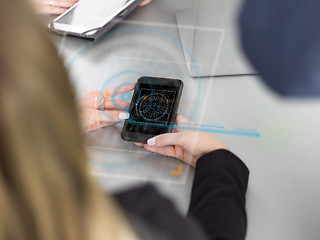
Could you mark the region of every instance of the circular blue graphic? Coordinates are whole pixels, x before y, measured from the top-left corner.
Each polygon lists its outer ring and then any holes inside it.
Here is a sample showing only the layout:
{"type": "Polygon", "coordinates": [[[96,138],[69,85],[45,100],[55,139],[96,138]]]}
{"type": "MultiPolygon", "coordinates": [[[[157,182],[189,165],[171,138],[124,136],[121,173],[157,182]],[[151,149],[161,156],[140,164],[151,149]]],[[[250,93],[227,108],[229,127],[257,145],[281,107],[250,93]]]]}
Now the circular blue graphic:
{"type": "MultiPolygon", "coordinates": [[[[133,27],[129,28],[125,28],[114,31],[108,33],[97,41],[90,43],[79,50],[74,55],[66,65],[68,69],[77,58],[79,56],[91,47],[106,38],[116,34],[132,32],[148,32],[156,34],[165,37],[171,41],[177,44],[178,47],[183,49],[189,56],[191,60],[191,64],[195,66],[197,75],[197,78],[196,78],[198,86],[197,90],[196,102],[189,118],[192,119],[196,112],[197,108],[199,104],[200,92],[200,72],[198,66],[195,62],[194,58],[189,50],[182,44],[180,40],[173,36],[165,32],[160,30],[147,27],[133,27]]],[[[148,105],[143,105],[144,110],[147,118],[149,117],[157,119],[159,118],[159,114],[164,112],[165,108],[160,106],[164,106],[152,100],[148,105]]],[[[101,95],[106,88],[111,86],[114,81],[121,76],[126,74],[130,74],[135,75],[135,79],[145,75],[144,74],[135,70],[127,69],[115,74],[105,81],[101,89],[101,95]]],[[[104,164],[93,161],[90,163],[95,165],[108,168],[113,167],[128,167],[134,165],[143,163],[154,158],[155,157],[151,155],[150,157],[142,159],[141,160],[131,164],[130,163],[117,166],[111,166],[113,165],[104,164]]],[[[124,86],[133,83],[129,83],[125,84],[122,84],[115,89],[112,98],[113,104],[117,109],[124,110],[121,106],[119,106],[115,100],[114,96],[116,92],[124,86]]],[[[131,93],[124,93],[120,96],[120,100],[128,102],[131,98],[131,93]]]]}
{"type": "Polygon", "coordinates": [[[157,120],[163,117],[167,112],[169,108],[169,101],[166,96],[160,93],[153,93],[153,94],[142,96],[136,106],[137,111],[144,119],[148,121],[157,120]]]}

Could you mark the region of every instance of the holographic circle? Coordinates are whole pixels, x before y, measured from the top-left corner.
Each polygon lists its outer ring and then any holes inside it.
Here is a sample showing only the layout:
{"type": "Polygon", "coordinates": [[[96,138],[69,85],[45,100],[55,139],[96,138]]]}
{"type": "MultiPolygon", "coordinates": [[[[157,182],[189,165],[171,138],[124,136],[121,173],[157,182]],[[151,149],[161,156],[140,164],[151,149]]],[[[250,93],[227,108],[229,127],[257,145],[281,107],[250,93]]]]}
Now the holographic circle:
{"type": "MultiPolygon", "coordinates": [[[[143,33],[146,31],[151,34],[155,34],[166,38],[177,45],[177,47],[180,47],[186,51],[191,60],[191,63],[196,67],[197,75],[196,79],[198,84],[197,90],[197,94],[196,103],[189,118],[192,119],[196,113],[198,104],[199,104],[201,84],[200,77],[200,71],[199,66],[196,62],[190,50],[183,45],[179,39],[172,35],[164,31],[148,27],[130,27],[122,29],[111,31],[97,41],[95,42],[91,42],[79,49],[70,59],[66,64],[66,68],[70,68],[77,59],[89,49],[95,45],[96,43],[100,42],[108,37],[111,37],[118,34],[124,33],[135,32],[139,32],[143,33]]],[[[101,91],[102,92],[114,82],[122,75],[127,74],[137,74],[137,78],[145,75],[134,70],[126,69],[112,76],[104,82],[101,91]]],[[[149,155],[152,157],[143,158],[136,162],[131,162],[126,164],[120,165],[116,165],[115,167],[123,168],[132,166],[134,163],[141,164],[146,160],[150,160],[154,158],[154,155],[149,155]]],[[[103,167],[110,168],[114,165],[102,164],[95,161],[92,161],[91,164],[97,165],[103,167]]],[[[112,98],[114,102],[115,106],[117,106],[114,98],[112,98]]],[[[179,76],[178,78],[184,79],[179,76]]],[[[128,95],[125,96],[128,98],[128,95]]]]}
{"type": "Polygon", "coordinates": [[[120,97],[121,100],[126,102],[130,102],[132,95],[132,93],[128,92],[121,94],[121,99],[120,97]]]}
{"type": "Polygon", "coordinates": [[[146,120],[148,121],[157,120],[163,117],[167,112],[169,108],[169,101],[167,97],[163,94],[159,93],[155,93],[147,95],[141,97],[137,105],[136,104],[136,109],[140,116],[141,116],[146,120]]]}

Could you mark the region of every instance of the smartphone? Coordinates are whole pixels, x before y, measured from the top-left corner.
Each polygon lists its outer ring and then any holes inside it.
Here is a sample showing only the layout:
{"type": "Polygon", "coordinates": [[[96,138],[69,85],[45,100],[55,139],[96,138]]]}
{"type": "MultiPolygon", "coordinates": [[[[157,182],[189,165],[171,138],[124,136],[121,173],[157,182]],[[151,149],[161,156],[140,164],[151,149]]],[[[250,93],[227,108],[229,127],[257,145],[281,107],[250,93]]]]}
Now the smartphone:
{"type": "Polygon", "coordinates": [[[56,30],[72,33],[80,34],[86,32],[95,30],[102,27],[115,18],[118,14],[127,9],[134,3],[139,0],[81,0],[68,10],[64,13],[57,17],[53,22],[53,28],[56,30]]]}
{"type": "Polygon", "coordinates": [[[121,134],[122,140],[134,142],[146,143],[148,139],[160,134],[172,132],[183,88],[183,83],[181,80],[177,79],[162,78],[156,77],[143,76],[137,80],[129,109],[130,118],[125,121],[121,134]]]}

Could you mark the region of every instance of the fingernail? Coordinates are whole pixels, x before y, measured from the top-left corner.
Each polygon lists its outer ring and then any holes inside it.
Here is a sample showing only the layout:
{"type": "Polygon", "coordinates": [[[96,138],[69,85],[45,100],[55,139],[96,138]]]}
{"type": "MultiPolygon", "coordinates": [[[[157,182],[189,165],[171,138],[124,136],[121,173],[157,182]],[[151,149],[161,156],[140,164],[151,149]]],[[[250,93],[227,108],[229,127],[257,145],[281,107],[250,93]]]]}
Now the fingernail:
{"type": "Polygon", "coordinates": [[[119,119],[120,119],[124,120],[129,118],[130,116],[130,114],[129,113],[121,112],[123,113],[119,113],[119,119]]]}
{"type": "Polygon", "coordinates": [[[152,146],[156,144],[156,138],[155,137],[147,140],[147,144],[150,146],[152,146]]]}

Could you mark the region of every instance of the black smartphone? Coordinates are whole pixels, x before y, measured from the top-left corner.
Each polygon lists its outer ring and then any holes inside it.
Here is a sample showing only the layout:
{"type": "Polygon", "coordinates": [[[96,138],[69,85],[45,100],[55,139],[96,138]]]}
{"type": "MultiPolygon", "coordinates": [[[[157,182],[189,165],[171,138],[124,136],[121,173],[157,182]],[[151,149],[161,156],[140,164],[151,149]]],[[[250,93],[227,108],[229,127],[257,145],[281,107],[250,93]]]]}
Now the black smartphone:
{"type": "Polygon", "coordinates": [[[146,143],[149,138],[165,133],[172,132],[183,88],[183,82],[178,79],[161,78],[157,77],[142,76],[144,77],[139,78],[135,87],[129,109],[130,118],[125,121],[121,134],[122,140],[135,142],[146,143]]]}

